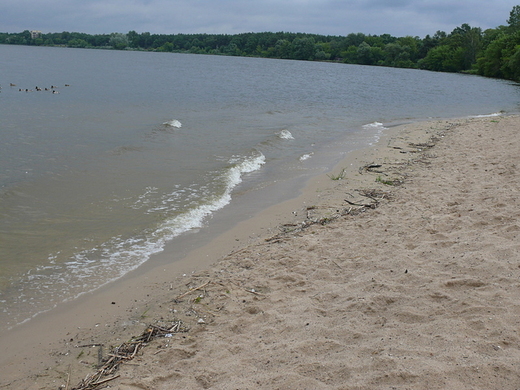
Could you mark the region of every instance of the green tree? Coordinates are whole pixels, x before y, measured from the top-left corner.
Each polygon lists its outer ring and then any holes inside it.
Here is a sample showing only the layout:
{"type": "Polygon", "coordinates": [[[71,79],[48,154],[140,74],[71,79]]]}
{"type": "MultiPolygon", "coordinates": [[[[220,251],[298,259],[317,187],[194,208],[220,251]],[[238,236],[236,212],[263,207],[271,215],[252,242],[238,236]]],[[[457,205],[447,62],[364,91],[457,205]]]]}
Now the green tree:
{"type": "Polygon", "coordinates": [[[366,42],[363,41],[358,47],[357,50],[357,63],[365,65],[373,65],[372,49],[370,45],[366,42]]]}
{"type": "Polygon", "coordinates": [[[518,52],[520,44],[520,30],[513,34],[502,34],[496,39],[489,44],[477,61],[477,70],[478,74],[489,77],[504,78],[519,81],[519,56],[518,52]]]}
{"type": "Polygon", "coordinates": [[[114,49],[121,50],[125,49],[129,45],[129,41],[127,36],[126,34],[118,33],[112,33],[111,35],[110,33],[109,45],[113,47],[114,49]]]}
{"type": "Polygon", "coordinates": [[[397,42],[387,44],[384,49],[385,54],[385,58],[384,65],[394,67],[399,67],[403,68],[408,67],[413,67],[414,63],[411,61],[410,48],[409,46],[403,46],[397,42]]]}
{"type": "Polygon", "coordinates": [[[231,42],[225,49],[224,52],[226,55],[237,56],[241,56],[242,54],[242,52],[238,46],[235,42],[231,42]]]}
{"type": "Polygon", "coordinates": [[[520,45],[516,45],[510,56],[505,64],[504,63],[503,69],[505,76],[511,80],[520,81],[520,45]]]}
{"type": "Polygon", "coordinates": [[[420,43],[421,41],[419,37],[406,36],[404,37],[398,38],[394,41],[400,44],[408,54],[411,61],[416,62],[419,56],[419,51],[420,43]]]}
{"type": "Polygon", "coordinates": [[[467,70],[471,68],[473,64],[475,64],[477,57],[481,48],[482,30],[479,28],[473,28],[467,24],[463,24],[459,27],[455,28],[448,38],[444,41],[456,50],[461,49],[463,50],[459,50],[461,56],[459,66],[461,68],[456,70],[467,70]]]}
{"type": "Polygon", "coordinates": [[[315,41],[313,37],[309,38],[297,38],[293,40],[292,45],[293,47],[292,58],[298,60],[305,60],[310,61],[314,60],[315,54],[316,53],[315,46],[315,41]]]}
{"type": "Polygon", "coordinates": [[[498,38],[492,41],[487,47],[482,56],[478,58],[477,63],[477,72],[481,75],[489,77],[504,77],[501,70],[502,64],[502,52],[506,45],[507,35],[503,35],[498,38]]]}
{"type": "Polygon", "coordinates": [[[153,41],[150,32],[144,32],[140,34],[138,42],[138,46],[141,48],[146,49],[152,48],[151,47],[153,41]]]}
{"type": "Polygon", "coordinates": [[[340,55],[343,60],[343,62],[351,64],[355,64],[358,63],[357,60],[357,51],[359,49],[355,46],[350,46],[345,50],[341,51],[340,55]]]}
{"type": "Polygon", "coordinates": [[[423,69],[435,71],[454,72],[458,71],[460,69],[460,65],[462,54],[462,49],[453,47],[449,45],[440,45],[430,50],[425,58],[419,61],[419,67],[423,69]]]}
{"type": "Polygon", "coordinates": [[[166,42],[161,46],[157,48],[157,51],[164,52],[172,52],[174,47],[173,43],[170,42],[166,42]]]}
{"type": "Polygon", "coordinates": [[[283,59],[287,59],[291,58],[292,52],[292,43],[286,39],[281,39],[276,42],[276,43],[272,52],[274,57],[283,59]]]}
{"type": "Polygon", "coordinates": [[[515,5],[517,6],[514,6],[510,13],[510,17],[507,21],[508,24],[510,29],[514,32],[520,30],[520,5],[515,5]]]}
{"type": "Polygon", "coordinates": [[[315,46],[316,53],[315,54],[315,60],[322,61],[329,60],[331,57],[330,48],[330,44],[328,43],[317,43],[315,46]]]}
{"type": "Polygon", "coordinates": [[[90,46],[97,47],[108,47],[110,46],[109,42],[111,38],[111,36],[106,34],[88,35],[87,34],[80,36],[76,37],[76,39],[82,39],[88,42],[90,46]]]}
{"type": "Polygon", "coordinates": [[[67,46],[74,48],[85,48],[89,46],[88,42],[82,39],[72,39],[68,42],[67,46]]]}
{"type": "Polygon", "coordinates": [[[139,35],[136,31],[132,30],[127,33],[128,43],[129,47],[134,48],[138,48],[139,46],[139,35]]]}
{"type": "Polygon", "coordinates": [[[348,34],[346,38],[344,39],[344,43],[345,47],[354,46],[358,47],[361,43],[365,41],[366,35],[362,33],[350,33],[352,34],[348,34]]]}

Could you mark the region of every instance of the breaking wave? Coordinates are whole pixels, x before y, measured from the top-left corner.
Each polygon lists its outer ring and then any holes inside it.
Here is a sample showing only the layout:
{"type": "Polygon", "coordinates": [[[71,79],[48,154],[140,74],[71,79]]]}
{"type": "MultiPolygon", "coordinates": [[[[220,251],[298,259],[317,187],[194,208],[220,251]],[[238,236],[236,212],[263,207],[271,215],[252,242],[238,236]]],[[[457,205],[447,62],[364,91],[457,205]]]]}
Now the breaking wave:
{"type": "Polygon", "coordinates": [[[295,139],[294,138],[290,131],[285,129],[278,134],[278,135],[280,139],[291,140],[295,139]]]}
{"type": "Polygon", "coordinates": [[[180,128],[182,127],[182,123],[180,121],[173,119],[175,120],[168,121],[163,123],[163,125],[176,128],[180,128]]]}
{"type": "MultiPolygon", "coordinates": [[[[163,195],[164,203],[156,205],[156,211],[164,211],[164,208],[175,211],[176,215],[161,222],[155,228],[140,232],[131,237],[116,236],[96,247],[79,251],[63,262],[56,261],[59,253],[51,254],[47,265],[38,267],[25,274],[22,281],[24,292],[17,298],[20,304],[40,308],[39,313],[52,309],[57,303],[74,299],[81,295],[95,290],[110,282],[118,279],[143,264],[153,255],[162,251],[167,243],[181,234],[204,227],[207,218],[230,203],[232,199],[232,192],[243,180],[244,175],[259,170],[266,162],[265,156],[259,151],[248,157],[236,156],[231,159],[227,167],[215,175],[218,190],[209,193],[204,190],[194,190],[190,188],[178,189],[172,193],[163,195]],[[179,196],[184,196],[189,200],[183,210],[177,212],[179,196]],[[27,302],[26,296],[31,296],[31,302],[27,302]]],[[[157,188],[149,186],[135,202],[136,207],[147,204],[148,195],[157,194],[157,188]]],[[[22,323],[34,317],[20,313],[22,317],[14,319],[14,323],[22,323]]]]}
{"type": "Polygon", "coordinates": [[[311,152],[312,153],[307,153],[302,155],[299,157],[299,161],[303,162],[304,161],[310,159],[312,157],[313,153],[311,152]]]}
{"type": "Polygon", "coordinates": [[[385,130],[389,129],[382,124],[384,123],[378,122],[376,121],[362,126],[363,130],[367,132],[373,132],[373,141],[368,144],[372,145],[378,142],[384,130],[385,130]]]}
{"type": "Polygon", "coordinates": [[[497,117],[502,115],[502,113],[498,112],[490,114],[477,115],[472,117],[475,118],[482,118],[493,117],[497,117]]]}

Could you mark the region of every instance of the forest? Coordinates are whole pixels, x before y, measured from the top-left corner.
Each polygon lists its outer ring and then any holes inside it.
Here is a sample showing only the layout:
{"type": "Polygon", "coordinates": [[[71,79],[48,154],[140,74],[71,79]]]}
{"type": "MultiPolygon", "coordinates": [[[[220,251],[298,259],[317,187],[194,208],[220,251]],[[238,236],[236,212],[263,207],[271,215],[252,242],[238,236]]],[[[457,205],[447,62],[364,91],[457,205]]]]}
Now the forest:
{"type": "Polygon", "coordinates": [[[302,33],[277,32],[244,33],[231,35],[223,34],[152,34],[148,32],[138,33],[132,30],[127,33],[91,34],[75,32],[45,33],[33,34],[28,30],[18,33],[0,33],[0,44],[47,46],[58,46],[76,48],[95,48],[125,50],[137,50],[218,55],[258,57],[313,61],[330,61],[354,64],[420,69],[447,72],[462,72],[496,78],[501,78],[520,82],[520,5],[516,5],[511,11],[506,25],[484,30],[464,23],[449,33],[439,31],[422,39],[410,36],[395,37],[388,34],[378,35],[366,35],[362,33],[351,33],[345,36],[330,36],[302,33]]]}

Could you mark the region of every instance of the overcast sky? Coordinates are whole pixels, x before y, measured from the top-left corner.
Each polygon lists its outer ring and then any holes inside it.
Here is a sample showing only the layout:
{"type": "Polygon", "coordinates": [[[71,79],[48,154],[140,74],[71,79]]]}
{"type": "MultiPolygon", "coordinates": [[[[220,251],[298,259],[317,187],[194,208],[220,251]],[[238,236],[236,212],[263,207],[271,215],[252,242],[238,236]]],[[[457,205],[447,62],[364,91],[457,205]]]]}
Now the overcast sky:
{"type": "Polygon", "coordinates": [[[200,33],[234,34],[246,32],[300,32],[342,36],[358,32],[378,35],[387,33],[397,37],[433,35],[438,30],[449,32],[464,23],[485,29],[505,25],[510,12],[515,5],[520,5],[520,0],[331,0],[0,0],[0,32],[21,32],[25,30],[40,30],[45,33],[66,31],[99,34],[118,32],[125,33],[131,30],[161,34],[200,33]]]}

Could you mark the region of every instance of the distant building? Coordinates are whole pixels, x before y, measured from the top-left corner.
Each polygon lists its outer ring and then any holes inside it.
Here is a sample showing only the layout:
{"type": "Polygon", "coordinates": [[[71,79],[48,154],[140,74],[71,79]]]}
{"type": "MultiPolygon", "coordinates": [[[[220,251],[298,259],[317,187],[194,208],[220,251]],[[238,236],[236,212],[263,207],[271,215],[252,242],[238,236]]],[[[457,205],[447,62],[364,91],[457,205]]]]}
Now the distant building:
{"type": "Polygon", "coordinates": [[[31,39],[34,39],[41,38],[42,34],[42,32],[41,31],[37,31],[34,30],[30,31],[31,35],[31,39]]]}

